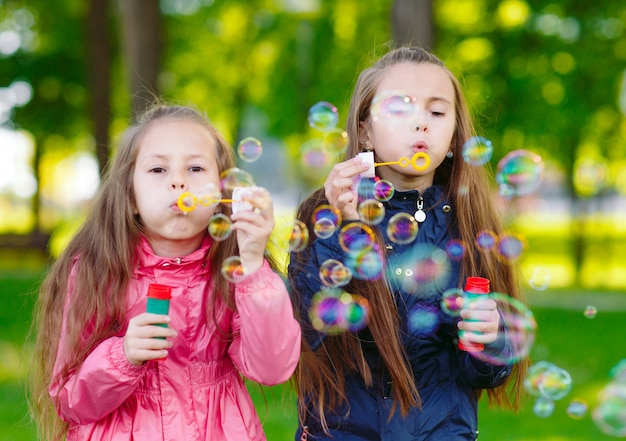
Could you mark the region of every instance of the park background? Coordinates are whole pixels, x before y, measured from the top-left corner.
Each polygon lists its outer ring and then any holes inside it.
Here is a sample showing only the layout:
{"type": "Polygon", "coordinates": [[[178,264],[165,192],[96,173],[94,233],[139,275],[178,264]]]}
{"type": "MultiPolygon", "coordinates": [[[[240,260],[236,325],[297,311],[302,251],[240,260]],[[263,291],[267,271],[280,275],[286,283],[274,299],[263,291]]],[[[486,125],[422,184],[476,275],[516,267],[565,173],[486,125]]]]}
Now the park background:
{"type": "MultiPolygon", "coordinates": [[[[541,418],[533,413],[533,397],[528,398],[522,412],[515,414],[490,409],[481,401],[479,421],[480,440],[592,440],[615,439],[604,434],[590,417],[601,390],[611,383],[611,369],[626,357],[626,81],[626,3],[609,0],[233,0],[0,0],[0,441],[36,440],[36,433],[28,418],[24,388],[30,348],[27,335],[37,288],[49,264],[83,216],[123,128],[158,95],[170,102],[195,105],[205,111],[233,146],[249,135],[263,142],[263,154],[257,162],[240,164],[274,195],[278,223],[293,216],[294,206],[324,179],[324,167],[336,158],[322,156],[317,168],[306,167],[302,156],[318,144],[321,135],[306,123],[311,105],[326,100],[337,106],[341,126],[345,120],[349,98],[358,71],[386,50],[388,43],[414,42],[432,49],[460,78],[480,135],[493,141],[492,170],[509,151],[527,149],[541,156],[545,168],[540,187],[534,194],[506,201],[510,229],[524,239],[525,249],[520,259],[530,305],[538,325],[531,359],[551,361],[571,374],[573,385],[570,394],[557,402],[552,416],[541,418]],[[573,398],[584,400],[590,410],[580,418],[569,417],[565,409],[573,398]]],[[[288,387],[262,388],[249,384],[270,441],[292,439],[296,420],[294,399],[288,387]]]]}

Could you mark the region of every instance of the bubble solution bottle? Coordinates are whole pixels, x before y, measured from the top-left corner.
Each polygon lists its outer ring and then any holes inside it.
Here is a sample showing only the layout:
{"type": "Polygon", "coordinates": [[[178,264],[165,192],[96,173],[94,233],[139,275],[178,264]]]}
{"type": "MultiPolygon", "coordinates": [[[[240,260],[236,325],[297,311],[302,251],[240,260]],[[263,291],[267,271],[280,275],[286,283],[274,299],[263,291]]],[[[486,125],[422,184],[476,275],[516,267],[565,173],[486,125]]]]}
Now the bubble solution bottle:
{"type": "MultiPolygon", "coordinates": [[[[479,299],[483,295],[489,294],[490,288],[490,283],[489,279],[473,276],[466,279],[464,292],[465,308],[468,308],[471,302],[479,299]]],[[[480,352],[484,350],[484,345],[480,343],[473,343],[463,340],[464,331],[460,331],[459,337],[458,348],[464,351],[471,352],[480,352]]],[[[467,319],[464,321],[473,321],[467,319]]]]}
{"type": "MultiPolygon", "coordinates": [[[[150,313],[167,315],[169,312],[169,308],[171,296],[171,287],[167,285],[157,284],[149,284],[147,296],[148,296],[147,303],[146,312],[150,313]]],[[[164,323],[153,324],[162,327],[167,327],[168,325],[164,323]]],[[[159,361],[166,360],[164,358],[156,360],[159,361]]],[[[164,337],[156,337],[154,338],[164,339],[164,337]]]]}

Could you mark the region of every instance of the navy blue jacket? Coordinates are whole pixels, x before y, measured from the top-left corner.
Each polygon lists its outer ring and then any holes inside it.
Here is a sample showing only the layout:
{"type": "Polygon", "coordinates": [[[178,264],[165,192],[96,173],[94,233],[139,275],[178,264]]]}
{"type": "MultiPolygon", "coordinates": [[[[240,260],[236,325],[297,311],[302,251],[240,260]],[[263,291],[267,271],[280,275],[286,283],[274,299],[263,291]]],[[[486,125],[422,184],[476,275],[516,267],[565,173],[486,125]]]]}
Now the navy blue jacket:
{"type": "MultiPolygon", "coordinates": [[[[305,424],[309,433],[308,440],[360,441],[475,440],[477,436],[477,400],[476,389],[492,388],[502,384],[511,372],[511,366],[497,366],[481,361],[457,348],[458,334],[456,319],[440,310],[441,296],[446,290],[458,287],[460,263],[452,259],[438,259],[452,236],[450,226],[454,208],[444,201],[443,187],[433,185],[421,195],[416,191],[397,192],[385,204],[385,218],[378,226],[386,239],[388,258],[386,264],[386,273],[392,287],[400,317],[401,337],[409,359],[422,402],[422,409],[414,408],[406,418],[397,408],[392,418],[388,420],[393,401],[389,382],[384,373],[376,377],[374,387],[367,388],[361,378],[354,376],[346,377],[346,391],[349,402],[335,412],[329,412],[326,416],[332,438],[326,437],[311,405],[305,424]],[[389,240],[386,232],[389,219],[398,212],[415,213],[418,201],[422,200],[426,219],[421,223],[416,240],[402,246],[389,240]],[[440,262],[441,267],[431,265],[431,272],[438,276],[424,284],[416,283],[415,271],[424,266],[415,265],[415,261],[440,262]]],[[[301,310],[303,335],[315,351],[326,336],[313,328],[309,320],[308,311],[312,298],[323,286],[319,276],[320,264],[329,259],[350,261],[340,246],[337,232],[326,240],[317,238],[311,246],[311,255],[300,268],[294,262],[288,267],[301,310]]],[[[373,372],[385,372],[375,344],[362,343],[366,358],[373,372]]],[[[368,341],[369,331],[361,330],[363,343],[368,341]]],[[[303,428],[299,426],[295,439],[300,440],[303,428]]]]}

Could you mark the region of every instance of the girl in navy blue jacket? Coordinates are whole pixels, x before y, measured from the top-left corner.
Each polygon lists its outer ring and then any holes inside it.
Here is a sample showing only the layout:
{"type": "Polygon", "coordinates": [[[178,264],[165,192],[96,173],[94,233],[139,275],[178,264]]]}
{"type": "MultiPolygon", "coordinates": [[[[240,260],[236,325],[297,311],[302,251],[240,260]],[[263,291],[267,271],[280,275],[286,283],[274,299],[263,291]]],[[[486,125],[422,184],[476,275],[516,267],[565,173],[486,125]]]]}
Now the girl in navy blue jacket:
{"type": "Polygon", "coordinates": [[[304,250],[292,253],[289,272],[294,304],[298,308],[303,331],[303,350],[295,379],[298,393],[300,422],[296,440],[475,440],[477,436],[477,403],[482,391],[486,389],[491,404],[517,409],[527,363],[524,353],[519,357],[497,356],[510,350],[498,303],[489,297],[469,305],[460,300],[460,319],[442,310],[442,294],[461,287],[468,276],[479,276],[491,280],[491,289],[519,300],[522,294],[512,262],[475,243],[478,232],[489,231],[496,237],[504,231],[494,205],[488,171],[464,161],[461,154],[463,144],[475,134],[458,81],[437,57],[421,49],[404,47],[390,51],[359,76],[351,102],[347,125],[349,140],[345,161],[334,165],[324,185],[301,204],[296,217],[306,224],[312,239],[304,250]],[[367,327],[340,332],[328,324],[333,320],[314,316],[321,295],[332,297],[334,291],[357,294],[361,305],[368,305],[367,327]],[[317,231],[314,218],[320,206],[329,205],[341,223],[331,236],[317,231]],[[380,197],[366,210],[361,204],[379,190],[379,184],[396,189],[391,198],[380,197]],[[466,345],[484,344],[484,358],[458,349],[459,330],[466,345]],[[325,273],[329,263],[345,268],[338,280],[325,273]],[[464,252],[451,258],[440,253],[455,242],[464,252]],[[373,152],[373,160],[362,157],[362,152],[373,152]],[[362,235],[351,236],[346,233],[356,228],[362,235]],[[418,230],[417,236],[411,236],[412,229],[418,230]]]}

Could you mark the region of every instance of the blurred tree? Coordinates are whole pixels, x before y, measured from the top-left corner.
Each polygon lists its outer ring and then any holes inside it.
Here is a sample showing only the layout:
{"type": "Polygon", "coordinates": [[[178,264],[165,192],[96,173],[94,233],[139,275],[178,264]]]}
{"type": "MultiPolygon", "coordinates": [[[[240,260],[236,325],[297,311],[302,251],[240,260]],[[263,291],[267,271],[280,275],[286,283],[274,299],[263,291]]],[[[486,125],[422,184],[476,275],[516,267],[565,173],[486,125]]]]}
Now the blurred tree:
{"type": "Polygon", "coordinates": [[[162,46],[161,23],[159,4],[159,0],[118,0],[120,13],[122,45],[124,57],[124,67],[128,75],[132,100],[132,116],[133,120],[160,96],[157,81],[161,66],[160,62],[162,46]]]}
{"type": "MultiPolygon", "coordinates": [[[[592,4],[578,0],[558,0],[548,3],[537,0],[390,0],[364,3],[353,0],[231,0],[227,2],[164,0],[78,1],[8,0],[0,3],[0,30],[18,29],[23,43],[13,54],[0,54],[0,86],[21,78],[33,85],[33,97],[28,105],[14,109],[11,123],[32,133],[37,146],[36,161],[50,162],[50,157],[63,157],[77,151],[96,153],[102,171],[108,156],[108,136],[113,140],[134,116],[158,94],[173,102],[192,103],[205,110],[232,144],[246,136],[270,137],[280,140],[296,169],[302,172],[298,160],[303,143],[319,135],[307,126],[307,112],[314,103],[324,100],[336,104],[343,125],[353,81],[362,67],[386,49],[392,35],[395,43],[417,42],[433,49],[461,78],[481,133],[492,140],[495,148],[493,164],[511,150],[523,148],[539,153],[550,166],[559,168],[567,180],[575,213],[586,210],[597,196],[616,190],[612,180],[592,188],[580,186],[580,159],[590,156],[608,164],[609,174],[619,180],[617,165],[626,162],[624,148],[626,129],[622,112],[626,109],[622,80],[626,62],[626,5],[608,0],[597,0],[592,4]]],[[[572,232],[574,254],[579,262],[585,260],[584,225],[579,224],[572,232]]],[[[46,217],[60,205],[45,192],[49,177],[41,177],[43,196],[37,196],[46,217]]],[[[316,178],[306,178],[309,185],[316,185],[316,178]]],[[[54,216],[46,226],[57,224],[54,216]]]]}
{"type": "Polygon", "coordinates": [[[393,4],[391,22],[394,41],[397,45],[406,45],[415,44],[430,50],[434,49],[434,43],[433,2],[432,0],[395,0],[393,4]]]}
{"type": "Polygon", "coordinates": [[[109,125],[111,121],[111,48],[109,28],[109,9],[107,0],[93,0],[89,2],[87,22],[87,38],[89,71],[89,92],[90,114],[92,122],[95,147],[100,173],[103,173],[107,166],[109,158],[109,125]]]}

